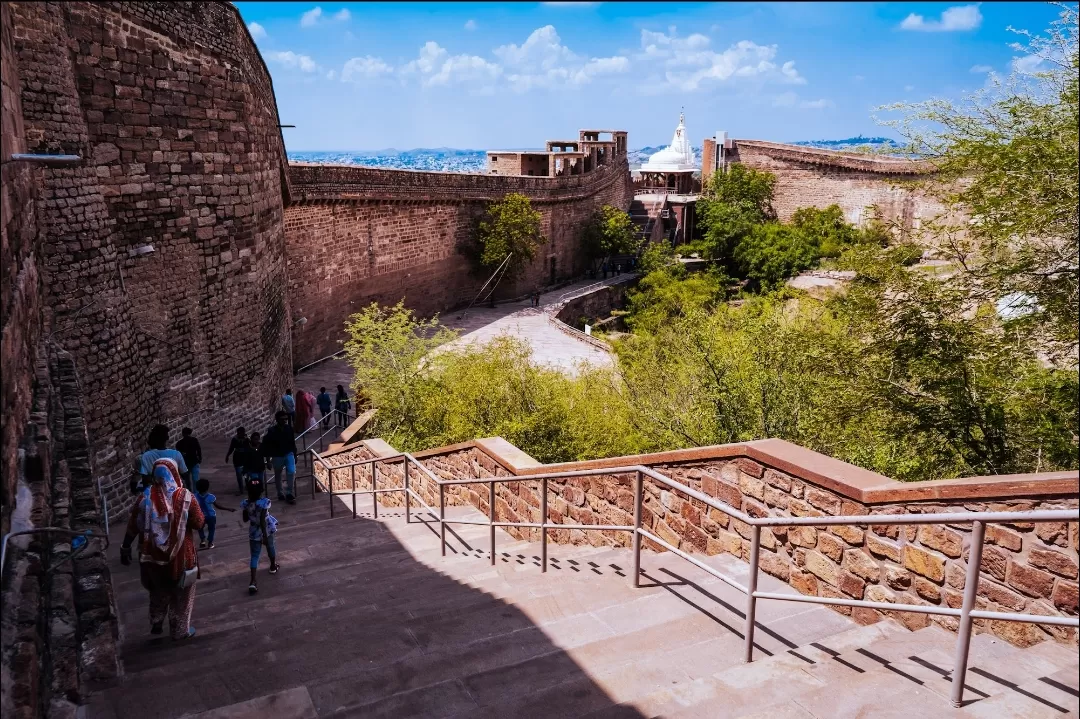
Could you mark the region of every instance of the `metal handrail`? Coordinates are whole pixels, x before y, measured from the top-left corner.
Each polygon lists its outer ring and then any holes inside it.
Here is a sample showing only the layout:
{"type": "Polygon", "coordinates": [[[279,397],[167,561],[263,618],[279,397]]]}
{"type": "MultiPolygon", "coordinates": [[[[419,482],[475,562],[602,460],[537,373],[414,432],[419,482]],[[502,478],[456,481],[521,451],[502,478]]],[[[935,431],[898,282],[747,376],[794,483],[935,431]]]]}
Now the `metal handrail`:
{"type": "MultiPolygon", "coordinates": [[[[752,662],[757,599],[764,599],[955,617],[959,619],[950,701],[955,708],[962,705],[973,619],[983,619],[1080,628],[1079,618],[977,610],[975,606],[987,523],[1026,522],[1080,522],[1080,509],[995,512],[848,515],[813,517],[754,517],[642,465],[509,476],[440,480],[408,452],[331,466],[312,449],[313,456],[328,472],[332,517],[334,495],[353,495],[353,513],[356,517],[355,495],[372,493],[375,518],[378,511],[378,493],[405,492],[406,522],[410,521],[409,496],[415,497],[434,517],[435,513],[409,486],[409,466],[418,467],[438,488],[441,555],[446,556],[446,524],[491,526],[490,561],[495,565],[495,527],[539,528],[541,535],[541,572],[547,572],[547,533],[549,529],[571,529],[633,532],[633,587],[640,587],[641,538],[644,537],[740,591],[747,597],[744,619],[744,662],[752,662]],[[793,526],[890,525],[918,525],[922,524],[972,524],[972,532],[962,606],[958,608],[904,604],[757,591],[761,527],[793,526]],[[746,586],[676,547],[641,526],[645,476],[750,526],[749,579],[746,586]],[[547,521],[548,480],[619,474],[634,474],[634,525],[563,524],[547,521]],[[495,520],[496,483],[541,481],[541,522],[504,522],[495,520]],[[445,488],[469,484],[489,484],[489,516],[487,521],[445,518],[445,488]],[[405,487],[378,489],[375,464],[400,461],[404,464],[405,487]],[[353,475],[353,490],[334,491],[331,472],[349,468],[353,475]],[[355,467],[372,464],[372,490],[355,489],[355,467]]],[[[316,480],[312,466],[312,497],[316,480]]]]}

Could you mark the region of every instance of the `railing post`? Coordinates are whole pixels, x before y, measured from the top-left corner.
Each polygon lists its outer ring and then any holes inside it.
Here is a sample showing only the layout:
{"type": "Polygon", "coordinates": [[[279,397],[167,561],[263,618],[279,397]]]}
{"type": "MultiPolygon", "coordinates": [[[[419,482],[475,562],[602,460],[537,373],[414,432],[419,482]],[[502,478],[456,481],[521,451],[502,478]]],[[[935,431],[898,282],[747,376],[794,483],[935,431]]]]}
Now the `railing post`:
{"type": "Polygon", "coordinates": [[[330,468],[328,471],[328,493],[330,504],[330,515],[332,519],[334,515],[334,477],[333,473],[336,468],[330,468]]]}
{"type": "Polygon", "coordinates": [[[541,529],[542,573],[546,573],[548,565],[547,548],[547,504],[548,482],[546,477],[541,480],[541,529]]]}
{"type": "Polygon", "coordinates": [[[640,586],[641,530],[643,495],[643,476],[641,471],[637,471],[635,479],[634,502],[634,531],[632,540],[634,561],[633,562],[633,574],[632,583],[635,588],[640,586]]]}
{"type": "Polygon", "coordinates": [[[409,461],[407,457],[403,461],[404,491],[405,499],[404,499],[406,523],[411,523],[410,505],[409,466],[409,461]]]}
{"type": "Polygon", "coordinates": [[[439,510],[440,534],[441,552],[442,556],[446,556],[445,507],[445,485],[440,482],[439,487],[439,510]]]}
{"type": "Polygon", "coordinates": [[[356,494],[356,465],[351,465],[352,499],[352,508],[353,518],[355,519],[357,515],[356,494]]]}
{"type": "Polygon", "coordinates": [[[372,460],[371,464],[373,492],[372,491],[373,505],[373,518],[378,520],[378,503],[377,482],[377,460],[372,460]]]}
{"type": "Polygon", "coordinates": [[[744,643],[744,662],[749,663],[753,660],[753,645],[755,628],[756,598],[754,597],[757,587],[761,526],[751,524],[751,540],[749,568],[750,572],[747,585],[747,600],[745,614],[744,643]]]}
{"type": "Polygon", "coordinates": [[[490,482],[489,489],[489,509],[490,531],[490,553],[491,557],[490,562],[494,566],[496,561],[495,550],[496,535],[495,518],[495,483],[494,479],[490,482]]]}
{"type": "Polygon", "coordinates": [[[975,606],[979,579],[985,529],[985,524],[981,521],[973,521],[972,530],[961,615],[959,623],[951,690],[951,703],[954,708],[961,708],[967,668],[972,624],[971,612],[975,606]]]}
{"type": "Polygon", "coordinates": [[[310,472],[311,496],[313,502],[315,499],[315,488],[316,478],[314,470],[313,455],[309,452],[307,452],[310,472]]]}

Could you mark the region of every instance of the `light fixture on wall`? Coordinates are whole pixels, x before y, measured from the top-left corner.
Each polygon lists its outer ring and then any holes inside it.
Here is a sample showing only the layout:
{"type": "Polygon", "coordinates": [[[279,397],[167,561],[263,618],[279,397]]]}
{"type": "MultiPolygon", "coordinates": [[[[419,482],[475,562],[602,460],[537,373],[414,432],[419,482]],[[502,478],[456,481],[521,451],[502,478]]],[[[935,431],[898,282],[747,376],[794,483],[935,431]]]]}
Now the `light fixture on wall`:
{"type": "Polygon", "coordinates": [[[152,244],[148,244],[137,247],[128,249],[128,255],[132,258],[141,256],[153,253],[156,250],[152,244]]]}
{"type": "Polygon", "coordinates": [[[301,326],[305,325],[307,323],[308,319],[306,317],[302,317],[300,318],[294,322],[294,325],[301,326]]]}

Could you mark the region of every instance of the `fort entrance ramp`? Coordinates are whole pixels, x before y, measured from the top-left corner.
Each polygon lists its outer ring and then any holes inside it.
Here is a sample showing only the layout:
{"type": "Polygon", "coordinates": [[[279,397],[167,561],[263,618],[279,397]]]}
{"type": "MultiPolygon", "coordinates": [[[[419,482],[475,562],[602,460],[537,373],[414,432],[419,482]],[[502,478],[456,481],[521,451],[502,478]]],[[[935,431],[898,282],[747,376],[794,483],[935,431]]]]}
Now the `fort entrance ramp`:
{"type": "MultiPolygon", "coordinates": [[[[761,602],[756,617],[755,662],[743,664],[743,595],[671,553],[643,553],[639,588],[632,587],[632,551],[604,546],[550,545],[547,573],[540,573],[540,544],[517,540],[497,528],[495,562],[491,564],[489,526],[463,525],[448,528],[446,556],[440,552],[438,523],[415,506],[408,523],[402,507],[380,507],[375,518],[370,498],[339,497],[331,519],[328,496],[302,485],[297,506],[275,505],[281,571],[276,577],[260,572],[258,595],[247,596],[247,537],[234,516],[220,511],[216,549],[199,553],[202,570],[194,616],[197,636],[184,644],[150,637],[144,592],[133,569],[113,566],[122,629],[123,683],[92,698],[87,715],[93,719],[142,716],[217,719],[247,717],[619,717],[1061,717],[1077,712],[1077,658],[1072,648],[1049,641],[1021,650],[985,633],[973,638],[965,707],[949,709],[950,676],[955,635],[935,625],[913,632],[890,620],[864,627],[825,607],[791,602],[761,602]]],[[[745,583],[748,565],[732,556],[720,555],[701,560],[745,583]]],[[[207,466],[203,474],[218,488],[232,487],[231,468],[207,466]]],[[[446,507],[447,518],[487,518],[472,507],[446,507]]],[[[795,591],[763,573],[757,588],[772,592],[795,591]]],[[[237,501],[223,488],[220,502],[234,507],[237,501]]],[[[225,449],[207,442],[207,455],[225,449]]]]}

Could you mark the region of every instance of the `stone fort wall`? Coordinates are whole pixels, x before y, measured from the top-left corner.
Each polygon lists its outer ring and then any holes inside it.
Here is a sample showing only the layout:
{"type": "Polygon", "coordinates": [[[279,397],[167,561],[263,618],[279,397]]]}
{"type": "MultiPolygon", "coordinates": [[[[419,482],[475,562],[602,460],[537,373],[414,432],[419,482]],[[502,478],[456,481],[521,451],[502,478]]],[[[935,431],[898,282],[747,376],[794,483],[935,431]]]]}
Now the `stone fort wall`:
{"type": "MultiPolygon", "coordinates": [[[[770,172],[777,178],[773,205],[781,221],[788,221],[796,209],[812,206],[822,208],[835,204],[840,206],[849,222],[862,225],[876,216],[887,223],[894,223],[903,235],[916,231],[926,222],[942,214],[944,207],[914,186],[928,168],[918,163],[872,156],[863,156],[755,140],[735,140],[726,160],[770,172]]],[[[706,167],[711,166],[715,143],[707,139],[703,161],[706,167]]]]}
{"type": "Polygon", "coordinates": [[[15,169],[34,176],[39,200],[19,203],[22,214],[36,212],[37,235],[18,244],[27,278],[36,270],[44,278],[43,313],[35,313],[29,300],[21,323],[28,327],[40,318],[51,341],[73,354],[81,383],[96,472],[107,486],[127,480],[132,455],[143,447],[146,431],[155,422],[197,423],[203,433],[235,422],[265,419],[291,372],[283,212],[288,196],[287,165],[270,77],[236,9],[227,3],[75,3],[12,3],[10,27],[17,64],[21,130],[26,152],[79,154],[85,160],[75,167],[15,169]]]}
{"type": "Polygon", "coordinates": [[[590,215],[605,203],[627,209],[633,197],[628,165],[623,161],[583,175],[561,178],[500,176],[410,171],[323,165],[292,165],[289,171],[294,203],[285,210],[290,302],[294,319],[308,319],[293,328],[293,357],[297,367],[338,351],[347,317],[372,302],[388,305],[402,301],[423,316],[468,304],[477,296],[489,273],[476,274],[459,248],[472,234],[475,221],[483,215],[487,204],[513,192],[524,193],[541,213],[543,234],[548,240],[519,280],[500,284],[494,297],[512,297],[583,272],[585,259],[580,250],[580,231],[590,215]]]}

